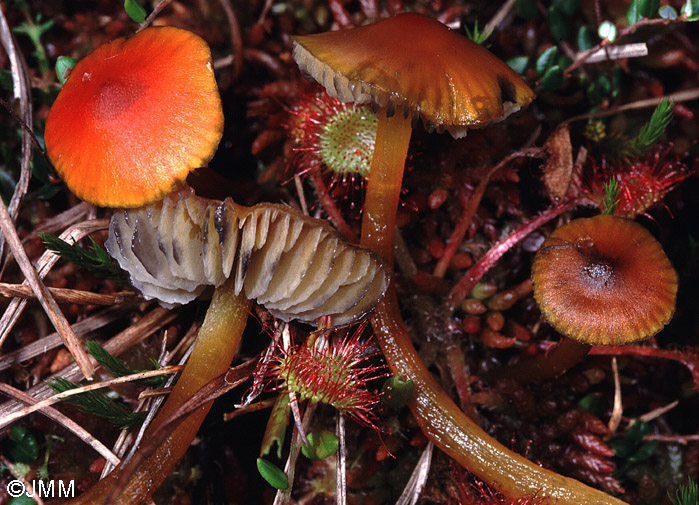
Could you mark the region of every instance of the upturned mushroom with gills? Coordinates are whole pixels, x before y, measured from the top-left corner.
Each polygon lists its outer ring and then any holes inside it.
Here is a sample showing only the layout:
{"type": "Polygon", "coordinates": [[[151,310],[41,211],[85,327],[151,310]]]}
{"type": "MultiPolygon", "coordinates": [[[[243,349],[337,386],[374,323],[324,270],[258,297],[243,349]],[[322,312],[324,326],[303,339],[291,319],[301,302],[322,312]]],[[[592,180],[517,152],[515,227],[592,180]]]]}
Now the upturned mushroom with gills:
{"type": "MultiPolygon", "coordinates": [[[[221,202],[197,197],[189,187],[167,195],[183,184],[188,173],[210,161],[222,136],[223,114],[209,49],[205,41],[191,32],[171,27],[146,29],[128,39],[118,39],[98,48],[76,65],[50,112],[46,131],[47,153],[70,189],[91,204],[121,208],[112,218],[107,246],[145,295],[171,305],[192,301],[209,285],[216,288],[183,373],[145,435],[152,434],[197,391],[229,368],[246,325],[251,297],[264,301],[277,316],[286,319],[296,318],[312,323],[320,316],[333,315],[336,324],[348,324],[365,315],[384,293],[389,278],[380,258],[372,252],[344,243],[327,223],[300,215],[285,206],[266,204],[247,209],[228,200],[221,202]],[[74,118],[82,125],[70,126],[74,118]]],[[[150,457],[141,463],[125,484],[120,481],[123,465],[70,503],[100,503],[116,489],[113,503],[130,504],[145,502],[166,478],[185,453],[211,406],[211,402],[188,415],[150,457]]]]}
{"type": "MultiPolygon", "coordinates": [[[[421,119],[428,129],[449,130],[455,138],[464,136],[468,128],[480,128],[504,118],[530,103],[535,94],[507,65],[482,47],[459,35],[437,21],[422,15],[408,12],[361,27],[294,38],[294,57],[302,71],[323,85],[328,93],[344,101],[370,102],[379,110],[378,128],[363,213],[361,244],[382,254],[392,266],[396,214],[407,152],[413,126],[421,119]]],[[[391,283],[383,301],[378,304],[371,319],[377,339],[393,373],[415,383],[414,397],[407,403],[426,436],[457,462],[512,500],[525,499],[535,496],[549,497],[560,505],[620,505],[624,502],[572,479],[558,475],[535,464],[496,441],[464,414],[430,374],[416,351],[402,318],[395,290],[391,283]]]]}

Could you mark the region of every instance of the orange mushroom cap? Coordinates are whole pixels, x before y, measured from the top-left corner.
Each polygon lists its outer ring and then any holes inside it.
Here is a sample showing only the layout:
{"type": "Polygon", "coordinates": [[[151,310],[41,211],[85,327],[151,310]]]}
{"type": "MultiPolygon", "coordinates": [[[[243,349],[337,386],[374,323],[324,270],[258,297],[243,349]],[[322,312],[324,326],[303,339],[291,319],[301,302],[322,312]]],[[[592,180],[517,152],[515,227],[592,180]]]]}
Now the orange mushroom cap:
{"type": "Polygon", "coordinates": [[[429,126],[449,130],[455,138],[464,136],[467,128],[501,120],[530,103],[535,95],[511,68],[481,46],[458,34],[436,20],[414,13],[404,13],[361,27],[294,38],[294,57],[301,69],[325,87],[328,93],[342,101],[367,102],[407,114],[419,114],[429,126]]]}
{"type": "Polygon", "coordinates": [[[532,269],[535,299],[548,322],[561,334],[593,345],[621,345],[651,337],[663,328],[673,317],[678,283],[678,276],[658,241],[640,224],[625,218],[603,214],[590,218],[581,218],[557,229],[543,244],[535,258],[532,269]]]}
{"type": "Polygon", "coordinates": [[[191,170],[206,165],[213,156],[223,132],[223,113],[208,46],[202,38],[188,31],[172,27],[157,27],[144,30],[130,38],[120,38],[100,46],[76,64],[55,101],[46,119],[45,140],[48,155],[70,190],[81,199],[99,206],[116,207],[136,207],[158,200],[182,183],[191,170]]]}

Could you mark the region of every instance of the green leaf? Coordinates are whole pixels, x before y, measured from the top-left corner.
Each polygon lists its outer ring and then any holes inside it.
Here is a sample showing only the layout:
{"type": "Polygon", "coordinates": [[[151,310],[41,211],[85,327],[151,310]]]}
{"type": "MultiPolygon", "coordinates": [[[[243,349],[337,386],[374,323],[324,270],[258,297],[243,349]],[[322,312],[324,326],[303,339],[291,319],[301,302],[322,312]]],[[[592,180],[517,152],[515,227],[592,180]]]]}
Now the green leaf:
{"type": "Polygon", "coordinates": [[[0,68],[0,88],[6,91],[11,91],[13,88],[13,81],[11,72],[5,69],[0,68]]]}
{"type": "Polygon", "coordinates": [[[537,16],[538,10],[536,0],[516,0],[515,8],[518,16],[525,19],[532,19],[537,16]]]}
{"type": "Polygon", "coordinates": [[[264,456],[268,455],[275,442],[277,446],[277,457],[281,460],[281,453],[285,438],[290,408],[289,395],[283,394],[277,397],[268,421],[262,441],[260,455],[264,456]]]}
{"type": "Polygon", "coordinates": [[[595,44],[594,43],[592,37],[592,33],[588,26],[581,26],[578,32],[577,37],[577,43],[579,51],[586,51],[593,48],[595,44]]]}
{"type": "Polygon", "coordinates": [[[554,0],[551,4],[562,12],[568,17],[572,16],[576,13],[578,9],[580,4],[580,0],[554,0]]]}
{"type": "Polygon", "coordinates": [[[643,18],[649,18],[655,15],[659,8],[659,0],[632,0],[626,15],[627,24],[630,26],[638,22],[643,18]]]}
{"type": "Polygon", "coordinates": [[[10,174],[4,170],[0,168],[0,195],[7,206],[11,199],[15,189],[16,183],[10,174]]]}
{"type": "Polygon", "coordinates": [[[142,23],[145,21],[147,14],[146,10],[135,0],[124,0],[124,8],[127,14],[134,22],[138,23],[142,23]]]}
{"type": "Polygon", "coordinates": [[[262,458],[257,458],[257,469],[261,476],[273,487],[280,490],[285,491],[289,489],[289,482],[285,473],[279,468],[270,462],[262,458]]]}
{"type": "Polygon", "coordinates": [[[597,416],[601,416],[604,411],[605,401],[601,394],[591,393],[585,396],[578,401],[578,406],[582,409],[597,416]]]}
{"type": "Polygon", "coordinates": [[[547,91],[551,91],[559,89],[563,83],[563,71],[557,64],[548,70],[542,79],[542,88],[547,91]]]}
{"type": "Polygon", "coordinates": [[[551,46],[544,51],[538,58],[536,62],[535,69],[538,75],[543,77],[550,68],[555,65],[555,63],[558,53],[558,48],[555,46],[551,46]]]}
{"type": "Polygon", "coordinates": [[[567,38],[570,32],[570,23],[565,14],[562,10],[554,5],[548,8],[547,17],[547,23],[552,37],[557,41],[561,41],[567,38]]]}
{"type": "Polygon", "coordinates": [[[685,16],[688,21],[695,21],[699,20],[699,0],[686,0],[685,4],[681,7],[681,14],[685,16]]]}
{"type": "Polygon", "coordinates": [[[639,0],[632,0],[627,11],[626,15],[627,25],[629,26],[633,25],[642,19],[642,15],[640,13],[639,4],[639,0]]]}
{"type": "Polygon", "coordinates": [[[636,443],[640,442],[644,436],[650,432],[650,426],[646,423],[638,419],[636,419],[626,430],[626,437],[633,442],[636,443]]]}
{"type": "Polygon", "coordinates": [[[654,16],[658,12],[659,8],[659,0],[638,0],[639,4],[639,10],[642,16],[646,18],[650,18],[654,16]]]}
{"type": "Polygon", "coordinates": [[[22,496],[18,496],[13,498],[7,502],[7,505],[36,505],[36,501],[25,494],[20,495],[22,496]]]}
{"type": "Polygon", "coordinates": [[[339,444],[339,440],[337,436],[331,432],[325,430],[323,431],[309,433],[306,437],[308,444],[301,447],[301,451],[308,459],[317,460],[324,459],[332,455],[337,451],[339,444]]]}
{"type": "Polygon", "coordinates": [[[76,64],[78,62],[73,58],[65,56],[59,56],[56,61],[55,70],[59,82],[63,85],[66,81],[70,73],[76,64]]]}
{"type": "Polygon", "coordinates": [[[36,439],[26,427],[19,425],[14,425],[10,431],[9,440],[10,445],[9,454],[12,460],[15,462],[30,464],[35,461],[39,454],[39,445],[36,439]]]}
{"type": "Polygon", "coordinates": [[[99,246],[93,239],[89,237],[90,245],[86,248],[82,248],[78,243],[70,244],[55,236],[48,233],[41,233],[39,236],[49,250],[51,250],[62,258],[72,262],[81,268],[85,268],[97,274],[110,279],[119,280],[122,278],[121,271],[103,247],[99,246]]]}
{"type": "Polygon", "coordinates": [[[689,478],[688,482],[680,486],[680,487],[676,492],[674,497],[670,495],[669,490],[667,494],[670,500],[673,505],[696,505],[699,501],[699,489],[696,483],[690,478],[689,478]]]}
{"type": "Polygon", "coordinates": [[[518,56],[508,59],[506,62],[508,66],[518,74],[524,74],[526,70],[528,62],[528,57],[524,56],[518,56]]]}
{"type": "Polygon", "coordinates": [[[659,9],[658,13],[661,18],[673,21],[677,19],[678,15],[676,10],[672,6],[668,5],[664,5],[659,9]]]}
{"type": "Polygon", "coordinates": [[[634,463],[638,463],[646,460],[650,458],[656,451],[659,443],[656,439],[652,441],[641,444],[635,452],[630,456],[629,455],[628,461],[634,463]]]}
{"type": "Polygon", "coordinates": [[[610,95],[611,89],[611,84],[609,80],[605,75],[600,76],[588,86],[586,93],[588,99],[592,105],[597,105],[610,95]]]}
{"type": "Polygon", "coordinates": [[[615,41],[618,33],[616,26],[612,22],[608,21],[603,21],[598,28],[598,33],[599,37],[603,39],[607,39],[611,42],[615,41]]]}
{"type": "Polygon", "coordinates": [[[409,379],[407,380],[398,375],[394,375],[385,381],[381,390],[383,402],[392,408],[399,409],[406,405],[408,401],[412,396],[414,392],[414,382],[409,379]]]}
{"type": "MultiPolygon", "coordinates": [[[[132,412],[122,405],[117,403],[111,398],[99,391],[93,390],[63,399],[66,402],[77,406],[85,413],[103,418],[121,429],[131,429],[141,424],[145,418],[147,412],[132,412]]],[[[59,393],[79,387],[81,385],[66,380],[60,377],[46,381],[46,384],[57,393],[59,393]]]]}

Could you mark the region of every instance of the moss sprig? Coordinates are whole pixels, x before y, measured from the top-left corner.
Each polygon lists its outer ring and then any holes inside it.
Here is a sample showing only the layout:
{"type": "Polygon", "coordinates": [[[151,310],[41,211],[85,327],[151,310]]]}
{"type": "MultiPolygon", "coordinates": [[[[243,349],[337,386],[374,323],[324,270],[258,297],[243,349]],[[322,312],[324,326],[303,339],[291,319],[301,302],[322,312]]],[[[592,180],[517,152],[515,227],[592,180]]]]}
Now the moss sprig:
{"type": "MultiPolygon", "coordinates": [[[[103,418],[121,429],[131,429],[141,424],[145,418],[147,412],[132,412],[122,405],[116,402],[105,394],[94,390],[66,398],[65,401],[80,408],[85,413],[103,418]]],[[[63,378],[58,377],[51,380],[46,381],[46,384],[57,393],[61,393],[81,386],[80,384],[74,383],[63,378]]]]}
{"type": "Polygon", "coordinates": [[[113,280],[124,280],[121,271],[106,250],[89,237],[90,244],[85,248],[76,243],[71,244],[49,233],[41,233],[39,236],[47,248],[62,258],[73,263],[77,266],[88,270],[103,277],[113,280]]]}

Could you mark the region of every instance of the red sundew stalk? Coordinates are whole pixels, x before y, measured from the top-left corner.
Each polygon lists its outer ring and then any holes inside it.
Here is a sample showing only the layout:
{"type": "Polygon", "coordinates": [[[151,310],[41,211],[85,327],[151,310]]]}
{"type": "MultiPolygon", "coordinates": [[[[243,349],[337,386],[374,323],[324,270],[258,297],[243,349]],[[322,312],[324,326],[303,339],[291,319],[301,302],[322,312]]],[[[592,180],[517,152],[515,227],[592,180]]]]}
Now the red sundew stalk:
{"type": "Polygon", "coordinates": [[[658,358],[668,359],[676,361],[687,367],[691,374],[697,388],[699,389],[699,356],[692,351],[667,350],[644,346],[594,346],[589,350],[589,355],[605,355],[609,356],[624,355],[631,355],[658,358]]]}
{"type": "Polygon", "coordinates": [[[515,245],[538,228],[579,204],[579,200],[574,200],[549,209],[539,216],[519,227],[502,240],[496,244],[468,270],[452,289],[445,303],[445,307],[448,312],[453,312],[456,308],[489,269],[508,251],[515,245]]]}

